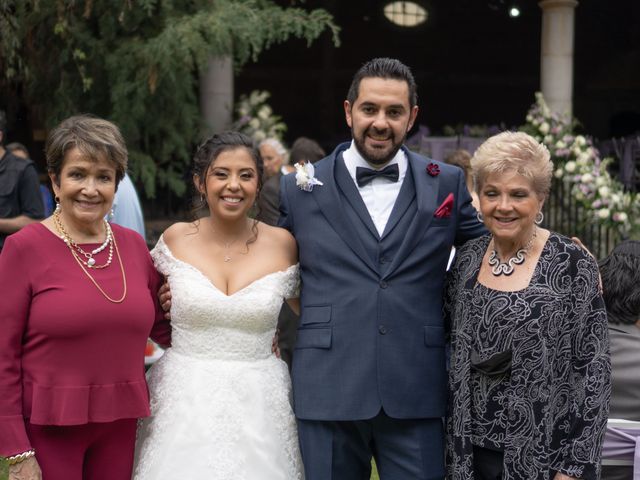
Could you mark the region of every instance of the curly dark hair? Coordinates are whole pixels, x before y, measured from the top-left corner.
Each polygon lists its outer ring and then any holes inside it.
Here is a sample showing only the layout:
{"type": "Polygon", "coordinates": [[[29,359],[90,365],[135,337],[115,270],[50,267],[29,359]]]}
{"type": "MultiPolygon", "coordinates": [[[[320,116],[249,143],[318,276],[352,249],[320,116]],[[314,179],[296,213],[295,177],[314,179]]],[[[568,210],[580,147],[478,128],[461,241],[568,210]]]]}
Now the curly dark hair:
{"type": "Polygon", "coordinates": [[[599,267],[603,285],[603,295],[610,324],[635,324],[640,318],[640,241],[628,240],[616,246],[608,256],[599,262],[599,267]]]}
{"type": "MultiPolygon", "coordinates": [[[[226,151],[234,150],[240,148],[245,148],[253,159],[257,170],[257,177],[258,187],[256,201],[256,206],[263,184],[263,161],[258,148],[252,139],[248,136],[242,133],[234,131],[226,131],[222,133],[215,134],[205,140],[198,148],[194,156],[192,172],[194,176],[198,177],[201,186],[204,186],[206,192],[206,176],[211,166],[220,154],[226,151]]],[[[255,219],[252,227],[253,237],[247,241],[247,247],[257,239],[258,232],[257,227],[258,220],[255,219]]],[[[206,206],[206,201],[201,199],[198,192],[196,191],[196,198],[200,198],[200,204],[194,205],[194,212],[206,206]]],[[[255,218],[259,215],[256,211],[255,218]]]]}

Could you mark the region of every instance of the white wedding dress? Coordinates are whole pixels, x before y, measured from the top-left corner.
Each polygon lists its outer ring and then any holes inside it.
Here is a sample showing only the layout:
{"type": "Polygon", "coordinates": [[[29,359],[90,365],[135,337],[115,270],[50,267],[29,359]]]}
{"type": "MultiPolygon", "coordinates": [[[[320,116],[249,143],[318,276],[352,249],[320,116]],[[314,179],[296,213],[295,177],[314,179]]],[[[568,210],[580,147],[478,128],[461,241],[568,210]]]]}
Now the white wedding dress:
{"type": "Polygon", "coordinates": [[[168,276],[172,295],[172,346],[148,372],[151,401],[151,417],[142,420],[138,430],[134,478],[138,480],[291,480],[304,478],[299,450],[296,425],[291,405],[291,384],[286,364],[271,353],[271,345],[283,299],[298,295],[299,273],[297,265],[262,277],[230,296],[221,292],[196,268],[174,257],[161,237],[151,254],[159,271],[168,276]]]}

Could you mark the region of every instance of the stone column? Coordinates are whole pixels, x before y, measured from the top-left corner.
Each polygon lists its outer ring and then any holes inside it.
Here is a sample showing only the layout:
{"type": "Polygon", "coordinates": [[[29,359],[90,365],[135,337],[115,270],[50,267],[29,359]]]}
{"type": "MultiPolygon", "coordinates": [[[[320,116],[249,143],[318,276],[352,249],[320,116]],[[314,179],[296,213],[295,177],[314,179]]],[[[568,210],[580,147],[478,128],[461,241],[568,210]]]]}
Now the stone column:
{"type": "Polygon", "coordinates": [[[541,0],[539,5],[543,11],[542,22],[541,49],[541,90],[550,109],[558,113],[572,115],[573,71],[574,23],[574,11],[579,2],[575,0],[541,0]]]}
{"type": "Polygon", "coordinates": [[[215,133],[223,131],[229,128],[232,124],[233,112],[234,78],[233,73],[233,58],[230,56],[214,57],[210,58],[208,62],[207,67],[200,75],[200,104],[203,121],[207,134],[215,133]]]}

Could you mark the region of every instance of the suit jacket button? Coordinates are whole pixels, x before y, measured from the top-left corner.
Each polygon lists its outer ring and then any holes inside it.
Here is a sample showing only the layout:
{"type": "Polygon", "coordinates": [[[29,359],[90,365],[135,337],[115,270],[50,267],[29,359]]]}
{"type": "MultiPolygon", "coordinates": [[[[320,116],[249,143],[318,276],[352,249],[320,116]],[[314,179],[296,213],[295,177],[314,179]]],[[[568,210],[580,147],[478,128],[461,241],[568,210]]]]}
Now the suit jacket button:
{"type": "Polygon", "coordinates": [[[380,325],[379,328],[379,330],[380,334],[385,335],[387,333],[387,329],[384,325],[380,325]]]}
{"type": "Polygon", "coordinates": [[[380,288],[385,289],[389,286],[388,285],[386,281],[382,280],[379,284],[380,288]]]}

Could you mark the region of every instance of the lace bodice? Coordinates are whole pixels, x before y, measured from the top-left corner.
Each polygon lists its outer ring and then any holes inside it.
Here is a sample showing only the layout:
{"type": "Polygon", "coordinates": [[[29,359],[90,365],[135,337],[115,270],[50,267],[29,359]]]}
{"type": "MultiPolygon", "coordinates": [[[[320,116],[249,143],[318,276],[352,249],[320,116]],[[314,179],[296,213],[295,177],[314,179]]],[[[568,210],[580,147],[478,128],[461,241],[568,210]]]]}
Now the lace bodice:
{"type": "Polygon", "coordinates": [[[156,266],[161,273],[167,276],[172,294],[172,349],[176,352],[204,358],[234,360],[246,360],[266,358],[271,355],[271,345],[283,299],[297,297],[299,281],[299,265],[293,265],[286,270],[270,273],[256,280],[232,295],[225,295],[201,272],[193,266],[174,257],[161,236],[151,253],[156,266]]]}

